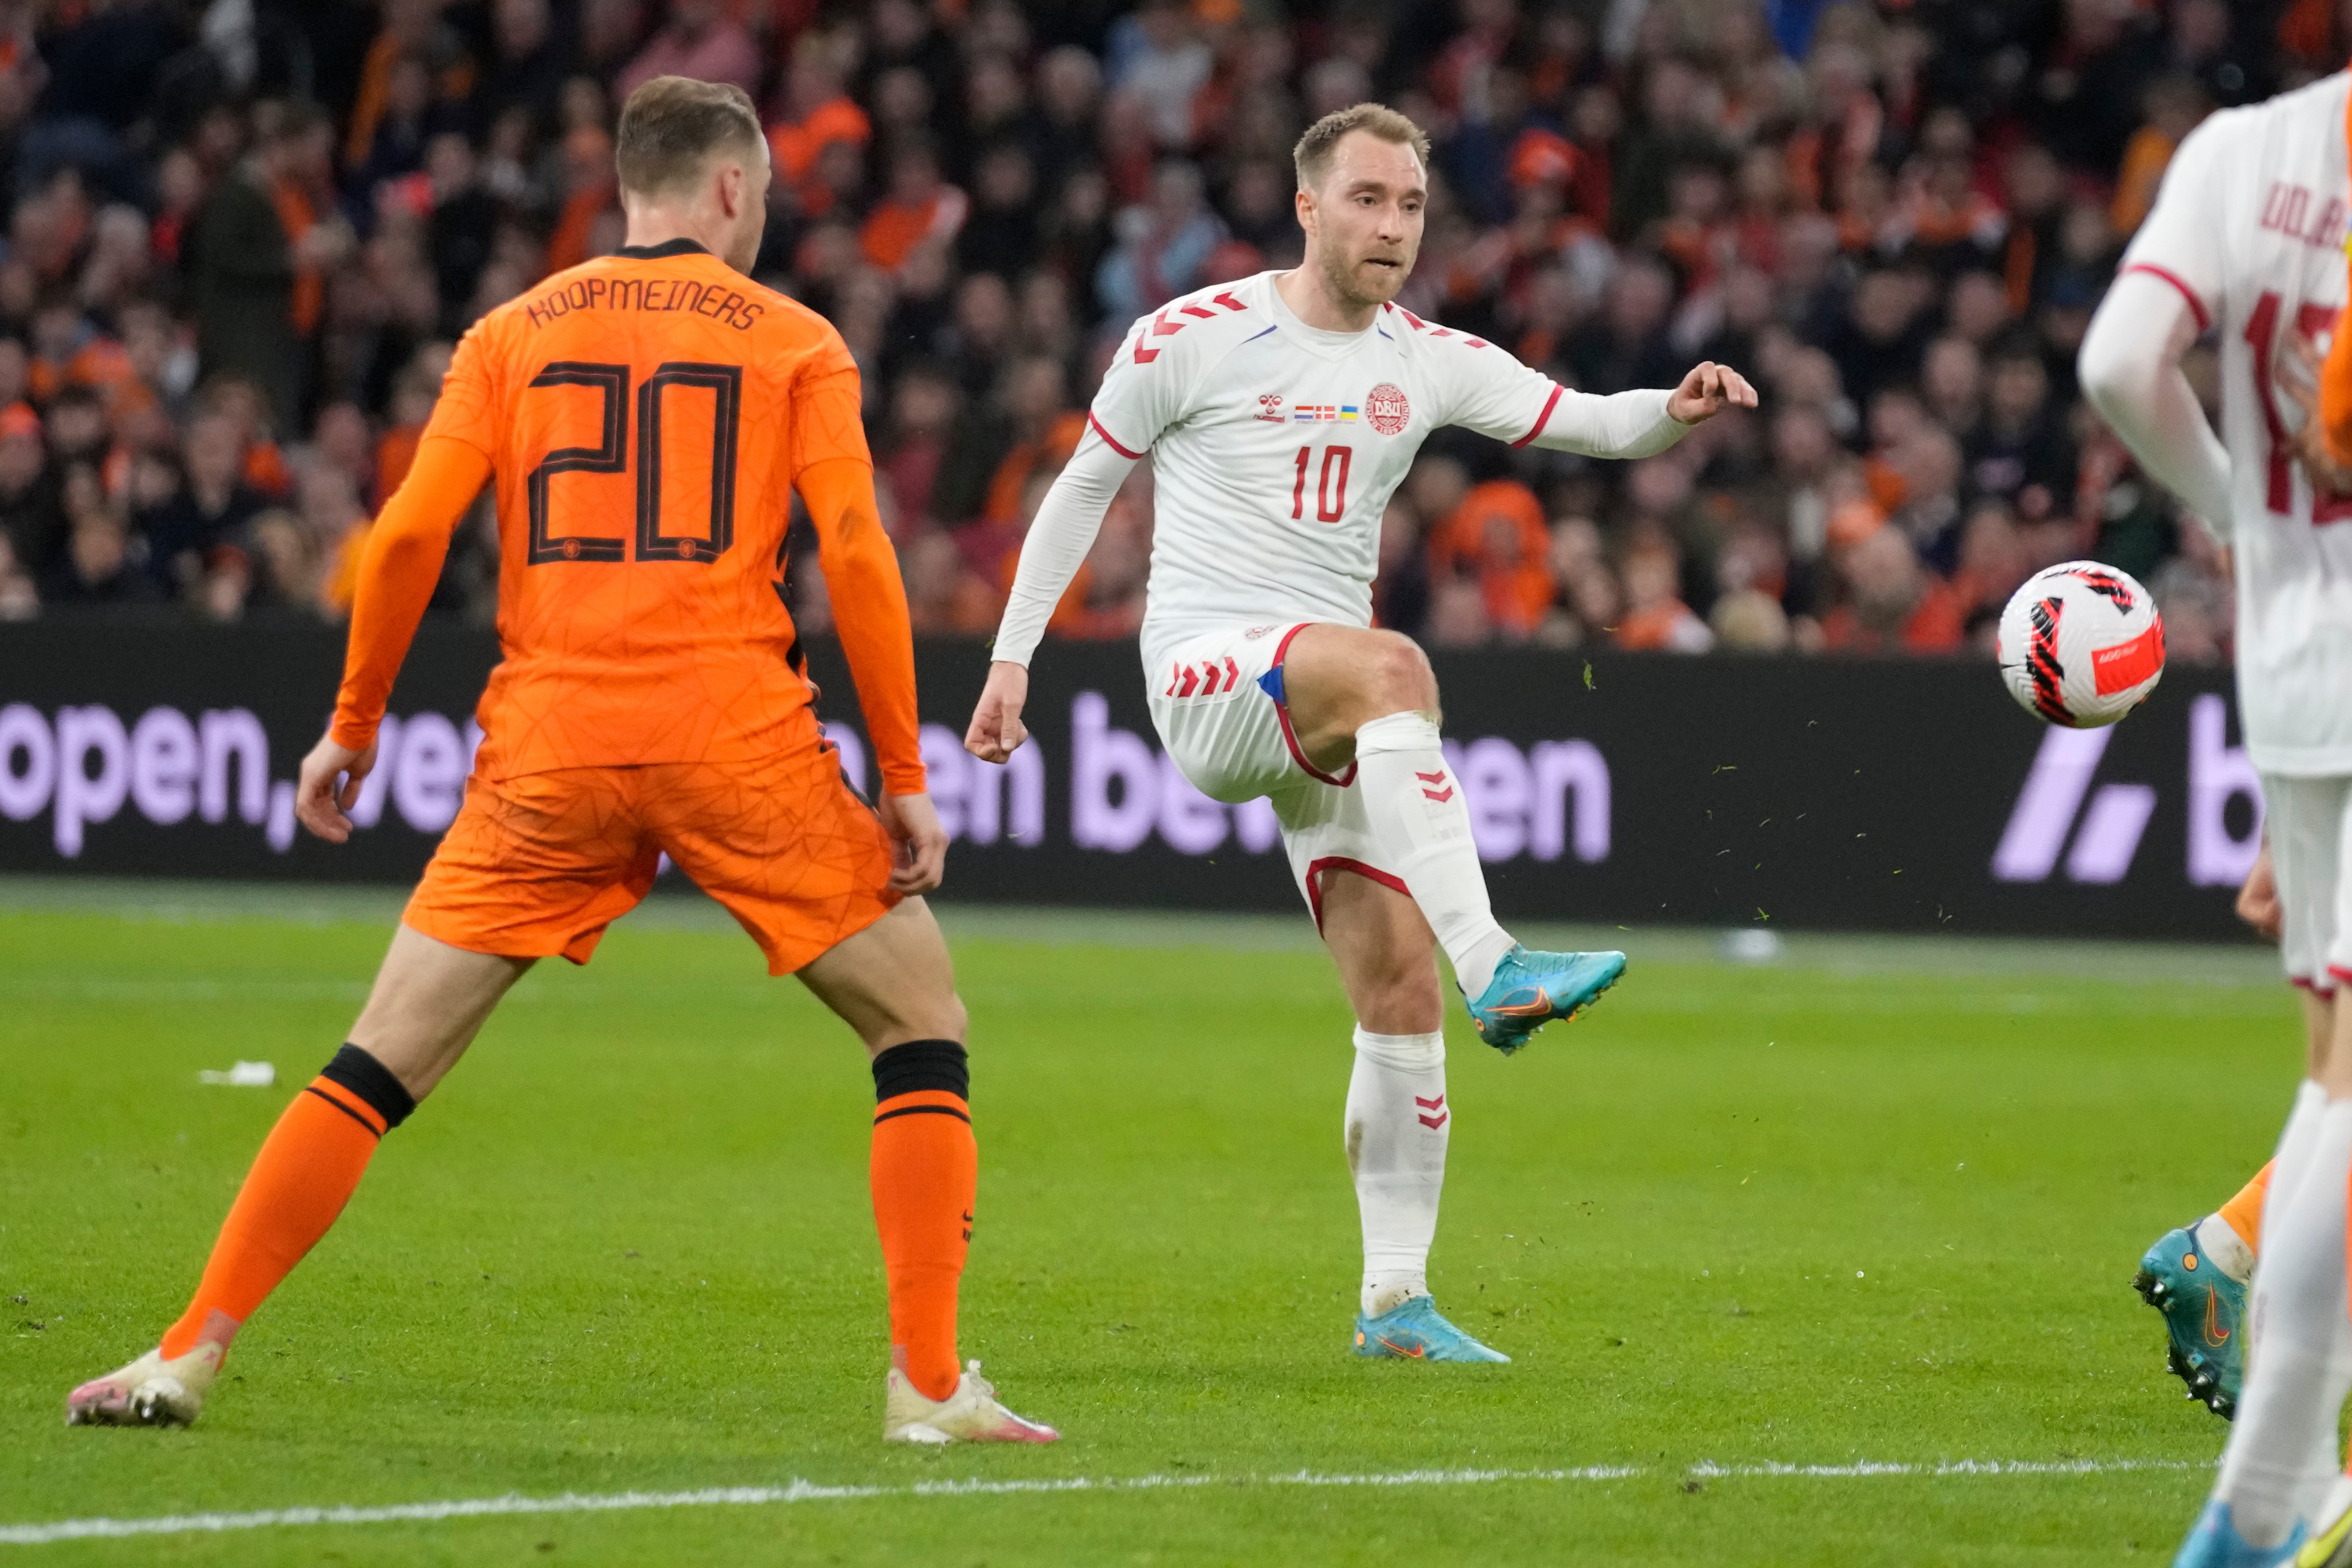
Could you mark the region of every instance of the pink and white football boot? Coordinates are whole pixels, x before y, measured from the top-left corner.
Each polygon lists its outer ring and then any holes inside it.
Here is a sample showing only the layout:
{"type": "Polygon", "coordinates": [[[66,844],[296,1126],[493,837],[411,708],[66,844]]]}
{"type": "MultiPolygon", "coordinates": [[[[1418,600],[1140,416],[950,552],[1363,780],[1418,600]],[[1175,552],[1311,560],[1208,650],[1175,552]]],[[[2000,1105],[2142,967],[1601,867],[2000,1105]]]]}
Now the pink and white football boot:
{"type": "Polygon", "coordinates": [[[943,1445],[956,1441],[1047,1443],[1059,1439],[1057,1430],[1017,1416],[998,1401],[993,1385],[980,1375],[981,1362],[971,1361],[947,1400],[934,1402],[924,1396],[908,1381],[896,1352],[886,1383],[885,1441],[943,1445]]]}

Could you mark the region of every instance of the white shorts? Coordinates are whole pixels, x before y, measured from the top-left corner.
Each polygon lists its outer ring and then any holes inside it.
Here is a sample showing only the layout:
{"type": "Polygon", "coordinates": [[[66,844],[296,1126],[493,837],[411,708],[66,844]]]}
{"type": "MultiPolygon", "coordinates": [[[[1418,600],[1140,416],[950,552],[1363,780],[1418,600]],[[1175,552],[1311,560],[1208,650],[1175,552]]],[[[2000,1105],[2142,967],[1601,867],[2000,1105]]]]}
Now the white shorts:
{"type": "Polygon", "coordinates": [[[1404,893],[1407,886],[1374,843],[1352,762],[1337,777],[1314,768],[1297,744],[1286,710],[1264,684],[1269,672],[1279,668],[1291,641],[1307,623],[1276,623],[1206,632],[1162,649],[1146,670],[1150,713],[1162,744],[1186,779],[1210,798],[1233,805],[1267,796],[1274,808],[1295,880],[1320,928],[1323,875],[1331,870],[1348,870],[1404,893]]]}
{"type": "Polygon", "coordinates": [[[2262,779],[2267,829],[2283,919],[2282,955],[2289,980],[2325,997],[2352,978],[2352,777],[2288,778],[2264,774],[2262,779]]]}

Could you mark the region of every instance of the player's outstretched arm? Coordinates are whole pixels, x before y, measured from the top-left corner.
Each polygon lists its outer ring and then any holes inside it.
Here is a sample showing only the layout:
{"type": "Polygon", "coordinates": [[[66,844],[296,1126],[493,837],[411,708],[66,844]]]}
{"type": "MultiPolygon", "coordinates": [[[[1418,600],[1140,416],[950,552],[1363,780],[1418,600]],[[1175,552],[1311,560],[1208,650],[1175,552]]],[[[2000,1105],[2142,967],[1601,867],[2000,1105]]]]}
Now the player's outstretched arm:
{"type": "Polygon", "coordinates": [[[1027,737],[1021,716],[1027,693],[1027,665],[1055,609],[1089,552],[1108,507],[1138,459],[1117,451],[1097,432],[1090,430],[1048,490],[1024,539],[1008,603],[993,646],[994,661],[964,741],[967,751],[984,761],[1003,764],[1027,737]]]}
{"type": "Polygon", "coordinates": [[[1728,407],[1757,408],[1759,397],[1751,384],[1735,370],[1711,361],[1703,361],[1690,371],[1667,399],[1667,416],[1686,426],[1705,422],[1728,407]]]}
{"type": "Polygon", "coordinates": [[[368,536],[356,586],[344,676],[330,729],[304,760],[297,787],[296,817],[313,834],[334,843],[344,842],[352,829],[346,811],[356,801],[360,786],[376,760],[375,737],[392,685],[441,573],[451,536],[490,474],[490,459],[468,441],[427,434],[403,484],[385,507],[368,536]]]}

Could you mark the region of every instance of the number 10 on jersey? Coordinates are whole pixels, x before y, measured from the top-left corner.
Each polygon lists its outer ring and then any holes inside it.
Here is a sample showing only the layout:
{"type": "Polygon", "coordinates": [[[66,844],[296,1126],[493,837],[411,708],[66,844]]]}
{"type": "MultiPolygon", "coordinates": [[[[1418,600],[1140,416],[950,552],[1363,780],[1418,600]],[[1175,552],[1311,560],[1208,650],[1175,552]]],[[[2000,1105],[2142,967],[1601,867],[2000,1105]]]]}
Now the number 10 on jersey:
{"type": "MultiPolygon", "coordinates": [[[[1323,447],[1316,490],[1316,517],[1324,524],[1339,522],[1346,510],[1346,494],[1352,450],[1347,445],[1336,444],[1323,447]]],[[[1296,521],[1303,518],[1309,469],[1313,465],[1315,447],[1303,444],[1297,452],[1292,517],[1296,521]]]]}

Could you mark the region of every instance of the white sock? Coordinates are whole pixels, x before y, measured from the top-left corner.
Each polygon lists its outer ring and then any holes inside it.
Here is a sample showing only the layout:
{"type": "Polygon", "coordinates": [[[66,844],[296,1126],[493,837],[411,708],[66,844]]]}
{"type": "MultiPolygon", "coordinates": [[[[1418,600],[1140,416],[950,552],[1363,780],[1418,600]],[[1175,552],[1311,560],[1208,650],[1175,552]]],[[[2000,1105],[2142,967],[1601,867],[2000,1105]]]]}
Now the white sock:
{"type": "MultiPolygon", "coordinates": [[[[2326,1102],[2325,1092],[2315,1081],[2305,1079],[2300,1084],[2274,1154],[2273,1177],[2265,1192],[2263,1214],[2258,1229],[2258,1240],[2277,1213],[2283,1195],[2297,1191],[2307,1170],[2326,1102]]],[[[2245,1367],[2251,1373],[2254,1343],[2258,1341],[2266,1297],[2259,1289],[2250,1291],[2246,1318],[2245,1367]]]]}
{"type": "Polygon", "coordinates": [[[1356,734],[1357,788],[1362,790],[1373,837],[1391,868],[1399,874],[1447,954],[1464,993],[1474,998],[1486,988],[1498,963],[1513,946],[1512,938],[1495,922],[1462,789],[1443,757],[1438,726],[1417,712],[1402,712],[1372,720],[1356,734]]]}
{"type": "Polygon", "coordinates": [[[1390,1035],[1370,1033],[1359,1026],[1354,1036],[1356,1054],[1345,1113],[1345,1144],[1360,1206],[1364,1257],[1361,1309],[1374,1317],[1426,1291],[1426,1260],[1435,1231],[1452,1114],[1446,1101],[1443,1034],[1390,1035]]]}
{"type": "Polygon", "coordinates": [[[2200,1221],[2191,1230],[2197,1249],[2204,1261],[2241,1285],[2248,1284],[2252,1277],[2256,1255],[2222,1215],[2215,1213],[2200,1221]]]}
{"type": "Polygon", "coordinates": [[[2320,1119],[2328,1103],[2320,1083],[2307,1078],[2298,1085],[2295,1097],[2274,1154],[2273,1177],[2264,1196],[2264,1218],[2268,1214],[2273,1196],[2298,1185],[2306,1167],[2317,1134],[2320,1119]]]}
{"type": "Polygon", "coordinates": [[[2230,1505],[2236,1528],[2249,1545],[2277,1547],[2309,1510],[2321,1506],[2337,1471],[2336,1422],[2344,1390],[2352,1384],[2352,1343],[2341,1325],[2347,1315],[2346,1246],[2347,1184],[2352,1177],[2352,1101],[2336,1101],[2323,1110],[2294,1187],[2282,1192],[2277,1172],[2265,1203],[2263,1256],[2253,1287],[2260,1326],[2214,1496],[2230,1505]]]}

